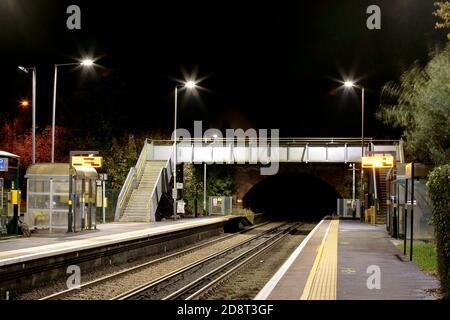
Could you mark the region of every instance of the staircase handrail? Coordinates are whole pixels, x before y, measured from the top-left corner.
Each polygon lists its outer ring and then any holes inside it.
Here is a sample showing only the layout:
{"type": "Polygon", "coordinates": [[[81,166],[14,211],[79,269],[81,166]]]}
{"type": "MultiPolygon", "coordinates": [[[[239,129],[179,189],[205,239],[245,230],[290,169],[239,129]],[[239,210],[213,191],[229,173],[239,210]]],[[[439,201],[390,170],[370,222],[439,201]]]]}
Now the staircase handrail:
{"type": "Polygon", "coordinates": [[[143,147],[137,161],[136,165],[133,167],[131,167],[125,180],[118,197],[117,202],[115,214],[115,221],[118,221],[122,212],[123,208],[125,204],[129,199],[131,195],[132,190],[136,188],[142,175],[145,163],[147,159],[152,143],[147,139],[146,139],[143,147]]]}
{"type": "Polygon", "coordinates": [[[397,144],[398,150],[398,161],[401,163],[405,163],[404,148],[404,143],[403,139],[400,139],[398,145],[397,144]]]}
{"type": "Polygon", "coordinates": [[[117,202],[115,214],[115,221],[118,221],[122,212],[123,207],[128,198],[131,193],[132,185],[133,185],[136,178],[136,171],[135,167],[131,167],[129,171],[126,179],[122,187],[117,199],[117,202]]]}
{"type": "Polygon", "coordinates": [[[151,145],[152,144],[148,142],[148,139],[146,139],[144,143],[144,145],[142,149],[136,164],[136,172],[138,180],[139,181],[142,175],[146,160],[147,160],[148,154],[150,150],[151,145]]]}
{"type": "Polygon", "coordinates": [[[146,205],[146,209],[150,209],[150,213],[153,218],[155,215],[159,201],[161,197],[165,190],[169,190],[169,185],[171,177],[171,169],[172,155],[166,162],[164,166],[160,170],[156,181],[155,182],[153,189],[146,205]],[[166,182],[163,176],[164,172],[167,173],[168,178],[166,182]]]}

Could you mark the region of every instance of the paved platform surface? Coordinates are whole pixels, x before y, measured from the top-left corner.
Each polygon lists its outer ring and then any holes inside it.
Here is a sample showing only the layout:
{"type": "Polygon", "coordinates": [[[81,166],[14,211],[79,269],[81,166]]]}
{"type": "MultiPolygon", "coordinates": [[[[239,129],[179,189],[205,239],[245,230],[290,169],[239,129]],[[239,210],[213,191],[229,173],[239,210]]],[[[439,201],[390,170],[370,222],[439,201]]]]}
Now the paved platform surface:
{"type": "MultiPolygon", "coordinates": [[[[393,244],[390,237],[385,230],[385,226],[367,225],[351,221],[341,221],[339,229],[339,246],[338,267],[339,275],[337,279],[337,299],[345,300],[362,299],[379,300],[383,299],[398,300],[435,299],[431,295],[424,290],[439,287],[438,281],[434,278],[423,273],[414,262],[410,262],[393,244]],[[378,267],[380,274],[380,289],[369,290],[367,286],[368,279],[378,267]]],[[[374,279],[369,279],[372,286],[376,284],[374,279]]]]}
{"type": "Polygon", "coordinates": [[[97,230],[88,230],[80,232],[72,233],[34,234],[29,238],[18,238],[0,241],[0,266],[14,263],[27,261],[48,256],[87,249],[115,243],[137,239],[150,236],[154,236],[162,234],[205,225],[223,222],[229,220],[233,216],[223,216],[221,217],[204,217],[184,219],[175,221],[168,220],[168,221],[145,223],[110,223],[97,225],[97,230]]]}
{"type": "Polygon", "coordinates": [[[390,237],[385,230],[385,226],[363,224],[358,221],[336,220],[323,220],[303,241],[290,257],[280,268],[256,297],[256,299],[283,300],[417,300],[436,299],[427,290],[439,287],[436,279],[421,272],[415,263],[408,261],[395,247],[390,240],[390,237]]]}

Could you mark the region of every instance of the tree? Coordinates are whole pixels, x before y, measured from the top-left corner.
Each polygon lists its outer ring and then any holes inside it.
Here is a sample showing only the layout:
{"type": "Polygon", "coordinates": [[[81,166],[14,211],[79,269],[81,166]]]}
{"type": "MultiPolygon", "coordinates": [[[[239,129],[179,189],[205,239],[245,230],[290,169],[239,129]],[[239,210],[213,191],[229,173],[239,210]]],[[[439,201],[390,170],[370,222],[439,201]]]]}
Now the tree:
{"type": "MultiPolygon", "coordinates": [[[[438,29],[450,28],[450,2],[444,0],[439,2],[435,2],[434,5],[437,9],[436,10],[433,14],[442,20],[442,22],[436,22],[435,28],[438,29]]],[[[449,32],[447,36],[450,41],[450,34],[449,32]]]]}
{"type": "Polygon", "coordinates": [[[433,222],[435,231],[435,235],[437,247],[437,252],[439,276],[444,299],[450,299],[450,178],[450,164],[437,167],[430,173],[428,181],[429,193],[434,205],[433,216],[433,222]]]}
{"type": "Polygon", "coordinates": [[[208,166],[207,177],[207,194],[213,196],[231,196],[234,187],[233,180],[226,167],[227,166],[220,166],[212,165],[208,166]]]}
{"type": "Polygon", "coordinates": [[[124,182],[131,167],[136,165],[138,155],[135,140],[132,134],[128,135],[128,139],[127,143],[120,144],[118,140],[114,137],[112,140],[111,147],[108,151],[105,151],[105,157],[104,155],[105,163],[105,169],[108,174],[110,178],[111,188],[117,190],[121,188],[124,182]]]}
{"type": "Polygon", "coordinates": [[[430,62],[423,68],[417,62],[401,76],[399,82],[389,82],[383,87],[381,97],[381,107],[376,116],[386,124],[402,128],[404,137],[406,141],[406,150],[414,160],[438,165],[450,162],[450,43],[442,50],[436,49],[431,55],[430,62]]]}
{"type": "MultiPolygon", "coordinates": [[[[234,187],[233,180],[227,169],[219,165],[207,165],[207,196],[231,196],[234,187]]],[[[193,210],[194,208],[194,200],[197,196],[198,203],[202,203],[203,195],[203,165],[188,165],[184,164],[184,191],[183,196],[185,200],[187,200],[189,208],[193,210]]]]}
{"type": "MultiPolygon", "coordinates": [[[[26,185],[26,180],[24,176],[28,168],[32,163],[32,131],[29,126],[23,127],[19,127],[20,121],[14,118],[11,122],[5,121],[0,128],[0,134],[3,138],[0,142],[0,149],[20,156],[20,186],[23,191],[26,185]]],[[[36,163],[49,162],[51,161],[51,127],[49,126],[43,128],[36,128],[36,150],[35,157],[36,163]]],[[[68,161],[69,155],[68,145],[62,142],[64,138],[71,136],[72,132],[69,129],[57,126],[55,129],[55,142],[62,141],[56,144],[55,153],[56,162],[61,162],[68,161]]]]}
{"type": "MultiPolygon", "coordinates": [[[[186,201],[189,209],[194,212],[194,202],[197,198],[197,203],[202,204],[203,192],[203,188],[202,171],[200,166],[196,166],[192,164],[184,164],[183,166],[184,172],[183,170],[184,180],[183,197],[186,201]]],[[[202,205],[199,205],[200,208],[202,205]]]]}

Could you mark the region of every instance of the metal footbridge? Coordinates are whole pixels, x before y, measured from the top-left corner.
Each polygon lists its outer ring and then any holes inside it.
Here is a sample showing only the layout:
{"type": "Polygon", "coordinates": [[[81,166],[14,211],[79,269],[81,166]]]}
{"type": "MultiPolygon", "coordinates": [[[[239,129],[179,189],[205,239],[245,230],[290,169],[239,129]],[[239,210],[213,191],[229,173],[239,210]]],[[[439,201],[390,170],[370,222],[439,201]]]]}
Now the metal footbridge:
{"type": "MultiPolygon", "coordinates": [[[[182,139],[177,141],[177,164],[186,163],[200,164],[204,163],[229,165],[240,164],[261,165],[263,175],[266,167],[286,163],[360,163],[362,151],[366,155],[392,155],[397,162],[404,163],[403,140],[377,140],[365,137],[363,146],[360,138],[290,138],[268,139],[236,138],[182,139]]],[[[131,168],[123,185],[118,198],[115,215],[115,221],[133,221],[146,222],[155,221],[155,213],[162,195],[171,191],[171,187],[174,164],[174,155],[175,145],[173,141],[167,140],[152,140],[146,139],[136,165],[131,168]]]]}

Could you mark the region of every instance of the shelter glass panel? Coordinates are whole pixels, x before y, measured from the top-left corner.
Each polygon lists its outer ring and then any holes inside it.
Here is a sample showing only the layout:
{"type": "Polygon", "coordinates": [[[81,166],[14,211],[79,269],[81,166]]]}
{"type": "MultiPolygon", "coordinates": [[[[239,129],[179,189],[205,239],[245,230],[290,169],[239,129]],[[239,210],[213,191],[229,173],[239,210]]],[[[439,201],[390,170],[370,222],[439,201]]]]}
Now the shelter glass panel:
{"type": "Polygon", "coordinates": [[[49,209],[50,207],[50,196],[48,195],[41,195],[31,194],[31,192],[28,198],[28,208],[31,209],[49,209]]]}
{"type": "Polygon", "coordinates": [[[30,192],[49,193],[50,191],[50,182],[49,180],[43,181],[45,180],[30,180],[29,183],[29,190],[30,192]]]}

